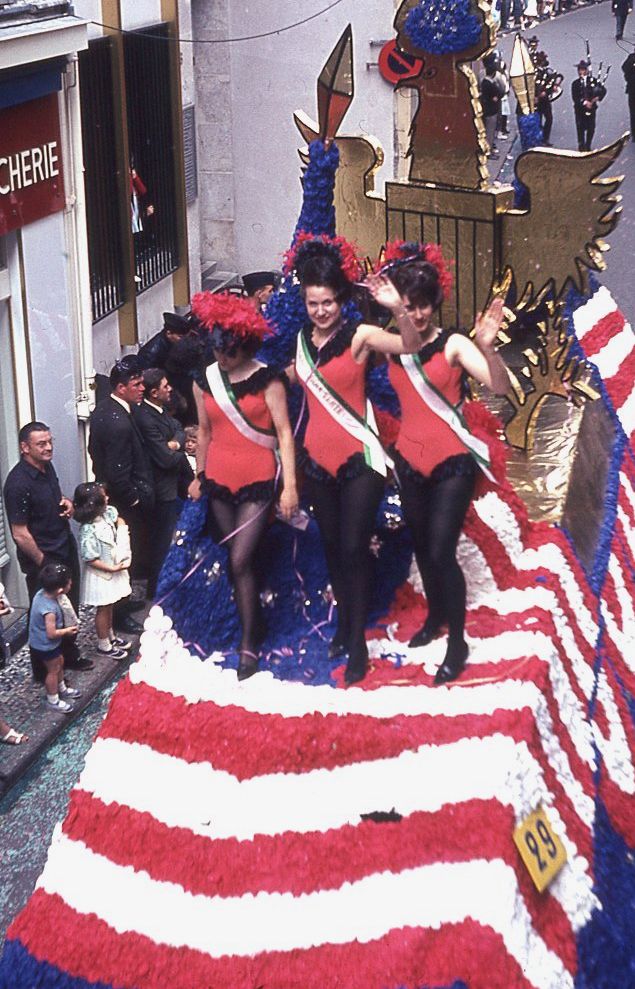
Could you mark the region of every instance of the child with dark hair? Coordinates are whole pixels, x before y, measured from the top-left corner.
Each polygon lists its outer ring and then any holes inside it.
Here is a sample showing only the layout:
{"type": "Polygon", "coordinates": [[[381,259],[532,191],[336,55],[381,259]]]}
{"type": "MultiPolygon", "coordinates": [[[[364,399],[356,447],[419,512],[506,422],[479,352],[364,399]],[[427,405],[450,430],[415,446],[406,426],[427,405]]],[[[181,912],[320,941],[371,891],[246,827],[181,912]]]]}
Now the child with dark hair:
{"type": "Polygon", "coordinates": [[[104,486],[96,482],[89,482],[78,485],[75,491],[73,503],[75,520],[80,524],[79,541],[80,555],[84,565],[82,604],[96,607],[95,624],[98,641],[97,651],[115,660],[124,659],[131,645],[129,641],[114,634],[113,627],[113,605],[131,593],[128,570],[131,560],[130,544],[128,528],[113,506],[108,504],[108,497],[104,486]]]}
{"type": "Polygon", "coordinates": [[[32,601],[29,620],[29,643],[34,670],[40,663],[45,669],[46,702],[49,706],[63,713],[69,713],[74,709],[69,699],[80,697],[79,691],[66,684],[64,677],[64,664],[61,645],[63,637],[76,635],[78,631],[77,625],[64,627],[64,615],[59,599],[69,591],[72,583],[70,571],[65,565],[58,563],[49,563],[42,568],[39,574],[41,589],[37,591],[32,601]]]}

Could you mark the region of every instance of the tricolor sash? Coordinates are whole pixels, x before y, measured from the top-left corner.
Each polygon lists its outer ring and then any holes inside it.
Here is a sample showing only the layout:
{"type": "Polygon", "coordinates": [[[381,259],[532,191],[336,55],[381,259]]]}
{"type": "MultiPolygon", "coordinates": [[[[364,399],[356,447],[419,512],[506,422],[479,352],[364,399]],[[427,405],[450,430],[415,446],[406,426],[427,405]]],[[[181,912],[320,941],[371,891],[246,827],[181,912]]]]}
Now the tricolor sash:
{"type": "Polygon", "coordinates": [[[490,470],[491,464],[487,444],[472,435],[458,407],[453,406],[437,388],[430,381],[417,354],[402,354],[399,359],[411,383],[425,404],[449,426],[466,447],[486,476],[496,484],[496,479],[490,470]]]}
{"type": "Polygon", "coordinates": [[[255,426],[249,421],[241,410],[230,383],[228,376],[215,363],[207,368],[206,374],[211,393],[218,405],[230,421],[243,436],[260,446],[273,450],[277,448],[277,438],[274,430],[264,430],[255,426]]]}
{"type": "Polygon", "coordinates": [[[368,466],[385,478],[388,468],[393,466],[392,461],[382,448],[377,431],[376,423],[371,403],[367,400],[364,419],[332,388],[321,374],[312,358],[303,331],[298,336],[296,359],[296,371],[301,381],[340,426],[363,445],[365,459],[368,466]]]}

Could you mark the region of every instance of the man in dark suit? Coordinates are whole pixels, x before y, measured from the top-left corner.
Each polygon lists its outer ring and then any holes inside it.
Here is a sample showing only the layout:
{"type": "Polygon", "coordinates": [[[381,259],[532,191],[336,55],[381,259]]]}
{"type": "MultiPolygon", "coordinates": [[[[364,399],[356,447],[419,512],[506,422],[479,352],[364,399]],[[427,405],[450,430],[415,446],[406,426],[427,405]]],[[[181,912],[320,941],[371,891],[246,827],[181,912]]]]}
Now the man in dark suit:
{"type": "Polygon", "coordinates": [[[596,124],[596,116],[597,108],[606,91],[604,87],[590,74],[588,62],[583,60],[577,64],[578,78],[573,81],[571,91],[574,109],[579,151],[590,151],[596,124]]]}
{"type": "Polygon", "coordinates": [[[163,369],[172,388],[170,411],[179,419],[183,426],[196,424],[197,420],[196,407],[193,395],[193,386],[194,374],[200,363],[203,350],[203,342],[197,330],[196,322],[190,311],[183,313],[163,312],[164,324],[162,330],[151,338],[139,349],[138,357],[142,370],[157,368],[163,369]]]}
{"type": "Polygon", "coordinates": [[[172,389],[163,369],[152,368],[144,371],[143,380],[145,389],[144,400],[133,410],[133,416],[141,432],[151,463],[155,494],[155,505],[153,515],[153,536],[149,563],[148,598],[154,598],[159,573],[172,539],[179,512],[178,490],[181,478],[192,480],[193,474],[186,459],[184,450],[185,434],[182,425],[168,413],[172,389]]]}
{"type": "MultiPolygon", "coordinates": [[[[111,395],[97,405],[91,416],[89,450],[97,480],[106,484],[110,500],[129,527],[132,552],[131,577],[141,579],[147,577],[149,569],[149,516],[154,506],[154,488],[150,460],[140,431],[132,415],[132,410],[143,398],[144,388],[141,370],[136,356],[128,356],[117,362],[110,372],[111,395]]],[[[131,601],[115,606],[115,620],[119,629],[130,632],[140,632],[141,626],[126,614],[131,608],[131,601]]]]}
{"type": "Polygon", "coordinates": [[[635,142],[635,52],[631,52],[621,66],[624,75],[628,99],[630,118],[631,138],[635,142]]]}

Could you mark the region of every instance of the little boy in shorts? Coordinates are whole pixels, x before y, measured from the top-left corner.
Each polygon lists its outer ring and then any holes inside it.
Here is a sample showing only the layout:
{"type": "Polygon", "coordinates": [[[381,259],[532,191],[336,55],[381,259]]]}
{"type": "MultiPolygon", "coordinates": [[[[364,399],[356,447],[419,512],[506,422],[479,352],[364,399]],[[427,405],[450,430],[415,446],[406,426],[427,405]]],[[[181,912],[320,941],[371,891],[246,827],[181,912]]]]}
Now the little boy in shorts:
{"type": "Polygon", "coordinates": [[[78,630],[76,625],[65,627],[62,609],[57,599],[69,591],[72,583],[69,569],[61,563],[49,563],[42,568],[39,575],[41,588],[35,595],[32,602],[29,621],[29,643],[33,663],[42,663],[46,671],[45,681],[46,701],[49,706],[63,713],[69,713],[74,709],[67,699],[80,697],[80,692],[65,683],[61,641],[64,636],[76,635],[78,630]]]}

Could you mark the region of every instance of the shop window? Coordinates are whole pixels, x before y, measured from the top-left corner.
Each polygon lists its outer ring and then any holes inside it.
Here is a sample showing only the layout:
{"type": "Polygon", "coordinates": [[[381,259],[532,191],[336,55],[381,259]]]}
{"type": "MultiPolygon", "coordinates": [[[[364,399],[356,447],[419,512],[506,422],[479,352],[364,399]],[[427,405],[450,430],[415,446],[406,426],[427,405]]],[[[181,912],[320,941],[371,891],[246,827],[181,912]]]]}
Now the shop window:
{"type": "Polygon", "coordinates": [[[81,88],[83,152],[84,156],[90,276],[93,314],[94,321],[98,321],[121,306],[125,300],[125,285],[121,223],[121,212],[117,194],[119,179],[117,155],[117,140],[113,93],[113,54],[111,37],[91,41],[88,50],[79,54],[81,88]]]}
{"type": "Polygon", "coordinates": [[[178,249],[176,207],[175,148],[173,131],[170,44],[167,24],[161,24],[136,32],[127,33],[123,40],[130,179],[130,218],[134,246],[135,280],[138,291],[142,291],[178,268],[178,249]]]}

